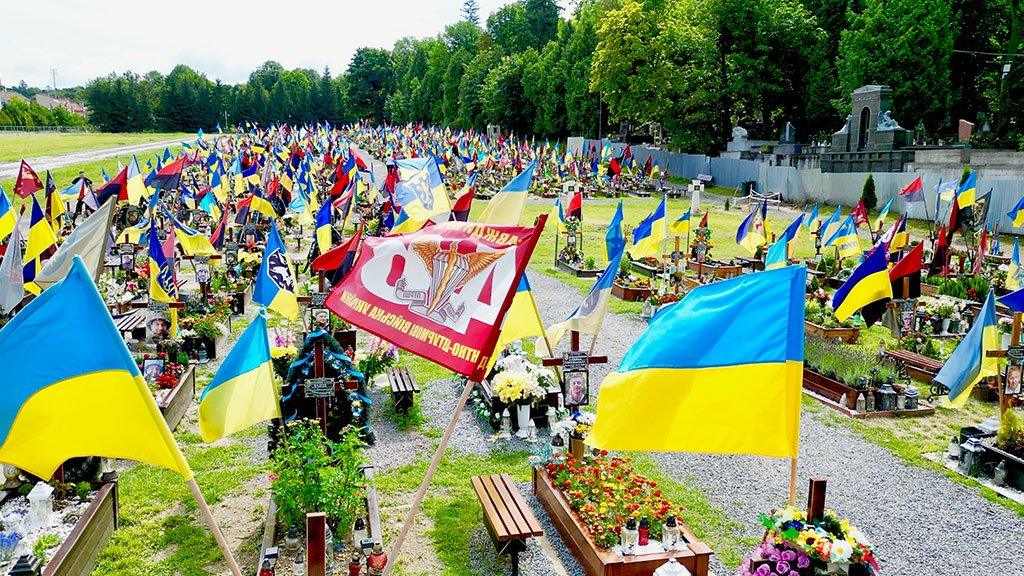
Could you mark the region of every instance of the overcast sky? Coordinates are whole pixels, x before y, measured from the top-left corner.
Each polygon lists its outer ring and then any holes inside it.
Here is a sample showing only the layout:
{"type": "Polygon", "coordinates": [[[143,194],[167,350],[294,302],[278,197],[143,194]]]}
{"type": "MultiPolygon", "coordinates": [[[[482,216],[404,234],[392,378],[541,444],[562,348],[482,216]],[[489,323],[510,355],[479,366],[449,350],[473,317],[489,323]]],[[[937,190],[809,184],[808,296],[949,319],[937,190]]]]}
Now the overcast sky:
{"type": "MultiPolygon", "coordinates": [[[[150,2],[146,0],[13,0],[4,3],[0,34],[0,83],[8,87],[24,80],[30,85],[44,88],[52,83],[50,69],[57,68],[57,87],[80,85],[95,77],[130,70],[143,74],[154,69],[166,74],[178,63],[189,65],[213,80],[235,83],[247,80],[249,72],[267,60],[277,60],[287,69],[300,67],[321,70],[327,65],[334,75],[346,69],[356,49],[363,46],[391,48],[396,40],[405,36],[422,37],[437,35],[448,24],[459,20],[462,0],[197,0],[150,2]]],[[[488,14],[512,0],[479,0],[482,23],[488,14]]]]}

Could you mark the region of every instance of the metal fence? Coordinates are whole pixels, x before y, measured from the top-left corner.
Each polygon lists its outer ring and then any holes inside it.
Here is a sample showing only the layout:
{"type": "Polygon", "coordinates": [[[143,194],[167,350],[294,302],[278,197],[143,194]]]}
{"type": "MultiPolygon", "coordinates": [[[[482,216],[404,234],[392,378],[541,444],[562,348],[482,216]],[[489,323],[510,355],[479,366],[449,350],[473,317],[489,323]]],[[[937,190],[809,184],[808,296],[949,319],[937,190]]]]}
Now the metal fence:
{"type": "Polygon", "coordinates": [[[0,125],[0,131],[7,132],[92,132],[94,130],[87,126],[10,126],[0,125]]]}

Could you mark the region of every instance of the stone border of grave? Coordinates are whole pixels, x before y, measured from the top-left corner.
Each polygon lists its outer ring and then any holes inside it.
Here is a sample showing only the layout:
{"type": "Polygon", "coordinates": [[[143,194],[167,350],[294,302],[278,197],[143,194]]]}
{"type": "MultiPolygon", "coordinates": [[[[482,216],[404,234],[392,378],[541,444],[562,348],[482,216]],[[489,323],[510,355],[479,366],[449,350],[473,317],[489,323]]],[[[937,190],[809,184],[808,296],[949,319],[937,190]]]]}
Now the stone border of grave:
{"type": "Polygon", "coordinates": [[[846,328],[842,327],[832,328],[827,328],[805,320],[804,325],[804,330],[806,334],[817,336],[830,340],[834,340],[838,339],[848,344],[854,344],[859,340],[860,329],[856,327],[846,328]]]}
{"type": "Polygon", "coordinates": [[[565,498],[553,484],[542,466],[533,469],[533,488],[537,499],[548,515],[551,521],[588,576],[648,576],[672,557],[694,576],[708,576],[710,559],[713,553],[710,547],[700,540],[683,524],[679,527],[688,549],[662,553],[622,556],[600,548],[596,545],[588,532],[581,526],[581,522],[575,512],[571,510],[565,498]]]}
{"type": "Polygon", "coordinates": [[[578,278],[591,278],[596,277],[603,271],[598,269],[591,269],[577,268],[568,263],[558,259],[556,259],[556,266],[561,270],[578,278]]]}
{"type": "Polygon", "coordinates": [[[910,409],[878,411],[860,411],[856,410],[857,395],[861,392],[840,382],[822,375],[805,367],[802,380],[803,393],[814,398],[824,405],[846,416],[856,419],[928,416],[934,414],[935,407],[919,400],[919,407],[915,409],[910,409]],[[840,401],[845,397],[845,405],[840,401]]]}
{"type": "Polygon", "coordinates": [[[102,483],[91,503],[77,523],[69,536],[60,546],[52,559],[44,567],[43,576],[77,576],[90,573],[93,569],[100,551],[119,524],[119,505],[117,481],[102,483]]]}

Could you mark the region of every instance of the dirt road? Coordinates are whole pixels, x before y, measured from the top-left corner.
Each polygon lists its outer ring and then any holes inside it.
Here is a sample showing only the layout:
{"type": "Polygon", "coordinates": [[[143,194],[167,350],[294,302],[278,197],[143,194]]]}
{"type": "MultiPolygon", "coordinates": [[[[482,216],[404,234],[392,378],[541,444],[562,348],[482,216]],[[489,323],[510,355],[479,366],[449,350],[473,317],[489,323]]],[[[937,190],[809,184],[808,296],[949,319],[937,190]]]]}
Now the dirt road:
{"type": "MultiPolygon", "coordinates": [[[[39,174],[48,169],[53,169],[73,165],[86,163],[118,156],[130,155],[151,150],[180,145],[182,139],[174,139],[162,141],[115,147],[95,149],[56,156],[48,156],[25,159],[39,174]]],[[[17,177],[20,161],[5,163],[0,163],[0,179],[12,178],[17,177]]]]}

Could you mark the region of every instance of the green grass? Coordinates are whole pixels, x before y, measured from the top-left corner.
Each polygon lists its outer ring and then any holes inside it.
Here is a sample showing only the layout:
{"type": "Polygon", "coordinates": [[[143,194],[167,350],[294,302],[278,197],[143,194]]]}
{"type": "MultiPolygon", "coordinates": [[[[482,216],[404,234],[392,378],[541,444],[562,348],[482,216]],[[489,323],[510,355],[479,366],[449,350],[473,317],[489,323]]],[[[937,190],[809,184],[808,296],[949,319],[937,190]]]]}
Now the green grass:
{"type": "MultiPolygon", "coordinates": [[[[119,481],[120,525],[100,553],[94,575],[181,575],[194,576],[211,574],[208,569],[224,560],[206,524],[199,518],[195,500],[181,476],[167,470],[140,463],[122,473],[119,481]]],[[[212,447],[203,444],[195,432],[179,431],[174,435],[185,454],[208,503],[213,507],[230,495],[239,492],[247,482],[262,472],[261,468],[251,464],[252,448],[240,443],[212,447]]]]}
{"type": "Polygon", "coordinates": [[[27,159],[48,156],[52,156],[98,149],[140,144],[176,139],[194,139],[194,134],[182,133],[100,133],[90,132],[70,133],[48,132],[0,132],[0,162],[14,162],[23,158],[27,159]]]}

